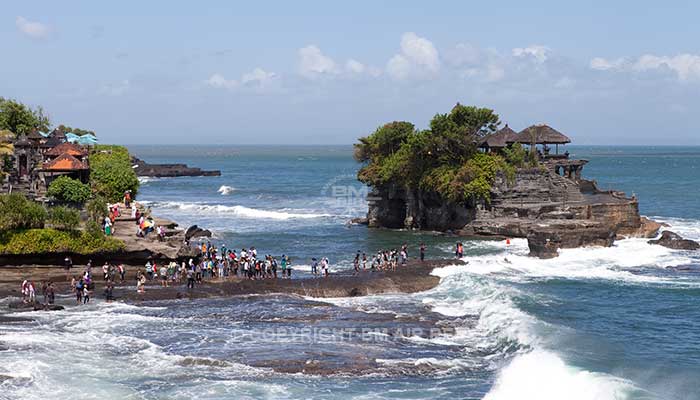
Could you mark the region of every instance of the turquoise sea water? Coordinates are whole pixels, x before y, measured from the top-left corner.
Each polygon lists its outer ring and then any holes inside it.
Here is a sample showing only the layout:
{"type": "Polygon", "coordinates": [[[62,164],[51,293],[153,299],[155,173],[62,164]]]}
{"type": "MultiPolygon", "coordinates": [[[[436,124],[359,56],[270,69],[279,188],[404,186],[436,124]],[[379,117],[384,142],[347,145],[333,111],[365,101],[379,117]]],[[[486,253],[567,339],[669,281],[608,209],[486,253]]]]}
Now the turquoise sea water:
{"type": "MultiPolygon", "coordinates": [[[[56,398],[258,398],[457,399],[700,399],[700,255],[648,245],[644,239],[620,240],[614,247],[565,250],[553,261],[527,258],[527,242],[470,241],[465,244],[466,265],[435,270],[442,283],[427,293],[318,301],[277,296],[154,303],[146,307],[100,304],[61,313],[37,313],[33,323],[0,326],[0,398],[45,398],[48,391],[56,398]],[[294,373],[274,372],[271,367],[288,366],[294,373]],[[308,373],[296,372],[301,364],[308,373]]],[[[450,257],[454,239],[427,233],[373,230],[345,223],[367,211],[362,188],[353,178],[359,166],[352,160],[350,147],[134,147],[130,150],[148,162],[182,162],[207,169],[222,169],[222,177],[145,179],[139,196],[159,215],[171,217],[184,225],[195,223],[214,230],[216,242],[235,248],[256,246],[260,253],[287,254],[294,260],[296,279],[306,279],[310,257],[328,256],[335,270],[350,268],[354,252],[427,242],[429,257],[450,257]]],[[[598,181],[601,188],[614,188],[638,195],[641,213],[668,222],[673,230],[689,238],[700,240],[700,147],[570,147],[573,156],[590,160],[583,174],[598,181]]]]}

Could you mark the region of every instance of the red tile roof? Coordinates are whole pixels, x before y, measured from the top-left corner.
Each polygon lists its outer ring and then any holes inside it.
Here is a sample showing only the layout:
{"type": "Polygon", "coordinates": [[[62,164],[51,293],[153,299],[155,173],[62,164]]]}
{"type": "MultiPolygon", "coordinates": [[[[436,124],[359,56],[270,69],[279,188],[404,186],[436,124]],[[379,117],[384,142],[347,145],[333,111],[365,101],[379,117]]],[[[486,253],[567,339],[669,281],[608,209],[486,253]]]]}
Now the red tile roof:
{"type": "Polygon", "coordinates": [[[67,143],[62,143],[57,145],[46,152],[46,155],[51,156],[58,156],[62,154],[68,154],[75,157],[81,157],[87,155],[87,151],[80,146],[75,144],[65,142],[67,143]]]}
{"type": "Polygon", "coordinates": [[[59,156],[53,160],[49,162],[44,164],[43,170],[52,171],[64,171],[85,170],[89,169],[86,163],[82,162],[76,158],[69,154],[64,153],[59,156]]]}

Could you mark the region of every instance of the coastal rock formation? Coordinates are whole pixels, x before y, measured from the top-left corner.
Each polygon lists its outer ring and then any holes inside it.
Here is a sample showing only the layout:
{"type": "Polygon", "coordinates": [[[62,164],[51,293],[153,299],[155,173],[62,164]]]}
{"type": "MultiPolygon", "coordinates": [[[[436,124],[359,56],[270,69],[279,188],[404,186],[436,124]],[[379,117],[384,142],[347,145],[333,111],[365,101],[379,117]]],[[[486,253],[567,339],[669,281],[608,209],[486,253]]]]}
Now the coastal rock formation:
{"type": "Polygon", "coordinates": [[[442,200],[436,194],[410,190],[390,185],[374,189],[370,197],[368,216],[369,227],[376,227],[453,231],[466,236],[515,237],[527,238],[533,256],[546,258],[555,257],[558,249],[588,246],[611,246],[616,237],[654,237],[662,225],[639,215],[637,198],[627,198],[622,192],[599,190],[595,182],[558,175],[553,169],[544,165],[540,168],[522,169],[516,172],[515,178],[509,181],[503,176],[498,176],[491,192],[491,201],[474,204],[457,204],[442,200]]]}
{"type": "Polygon", "coordinates": [[[185,164],[151,164],[132,156],[132,165],[135,165],[134,170],[138,176],[147,177],[177,177],[188,176],[192,177],[197,176],[220,176],[221,172],[218,170],[213,170],[209,171],[194,167],[190,167],[185,164]]]}
{"type": "Polygon", "coordinates": [[[417,190],[411,190],[393,185],[387,185],[379,188],[374,188],[369,196],[368,223],[369,227],[382,227],[394,229],[414,229],[448,231],[460,229],[473,219],[475,215],[475,210],[464,205],[443,201],[438,195],[417,190]]]}
{"type": "Polygon", "coordinates": [[[656,240],[651,240],[647,242],[650,244],[660,245],[669,248],[677,250],[696,250],[700,249],[700,245],[698,242],[691,240],[682,238],[681,236],[671,231],[662,231],[662,234],[660,238],[656,240]]]}
{"type": "Polygon", "coordinates": [[[192,225],[184,232],[185,239],[189,241],[190,239],[200,237],[210,237],[212,236],[212,232],[208,230],[204,229],[201,228],[196,225],[192,225]]]}
{"type": "Polygon", "coordinates": [[[595,221],[583,220],[570,220],[568,221],[557,221],[544,225],[537,225],[532,227],[527,235],[528,244],[530,251],[530,255],[541,258],[555,258],[558,254],[558,250],[562,248],[575,248],[587,246],[593,246],[608,247],[612,245],[615,239],[615,235],[614,231],[604,224],[595,221]]]}

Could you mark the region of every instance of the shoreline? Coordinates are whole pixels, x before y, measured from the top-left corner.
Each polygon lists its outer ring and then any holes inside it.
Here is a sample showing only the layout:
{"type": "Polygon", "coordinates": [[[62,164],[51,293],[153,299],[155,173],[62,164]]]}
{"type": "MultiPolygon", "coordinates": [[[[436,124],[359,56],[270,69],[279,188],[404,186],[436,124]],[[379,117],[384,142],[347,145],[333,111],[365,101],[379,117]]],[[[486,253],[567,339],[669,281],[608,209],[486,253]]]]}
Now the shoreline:
{"type": "MultiPolygon", "coordinates": [[[[213,278],[196,285],[194,289],[188,290],[185,283],[170,282],[170,287],[160,287],[160,280],[156,279],[147,282],[145,293],[137,293],[135,283],[135,274],[143,266],[127,266],[127,275],[124,282],[115,284],[113,295],[114,300],[131,304],[154,301],[259,295],[284,294],[318,298],[345,297],[352,297],[383,294],[415,293],[430,290],[439,284],[440,278],[431,274],[434,269],[449,265],[464,264],[462,260],[452,259],[423,261],[411,260],[404,266],[399,266],[396,271],[365,270],[356,275],[349,271],[337,272],[326,277],[310,277],[287,279],[275,278],[251,280],[239,277],[213,278]]],[[[5,267],[0,277],[0,299],[13,297],[21,298],[20,286],[24,279],[34,280],[37,289],[37,304],[42,302],[41,282],[51,280],[54,284],[58,298],[72,297],[69,280],[62,266],[5,267]]],[[[96,277],[91,299],[104,299],[104,281],[96,277]]],[[[82,268],[71,269],[71,276],[81,274],[82,268]]],[[[18,311],[28,310],[30,306],[23,306],[18,311]]],[[[92,268],[96,271],[101,268],[96,266],[92,268]]],[[[10,306],[18,303],[13,301],[10,306]]]]}

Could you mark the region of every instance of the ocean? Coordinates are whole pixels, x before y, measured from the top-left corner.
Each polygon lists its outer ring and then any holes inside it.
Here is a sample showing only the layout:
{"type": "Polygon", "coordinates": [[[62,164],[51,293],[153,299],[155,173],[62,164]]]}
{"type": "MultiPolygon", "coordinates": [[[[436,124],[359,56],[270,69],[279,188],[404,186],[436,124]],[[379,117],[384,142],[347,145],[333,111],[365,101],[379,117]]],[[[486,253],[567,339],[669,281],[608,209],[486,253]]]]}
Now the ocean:
{"type": "MultiPolygon", "coordinates": [[[[612,247],[563,250],[555,260],[527,258],[527,242],[518,238],[509,245],[501,241],[474,240],[465,242],[465,265],[435,269],[441,284],[428,292],[341,299],[318,299],[283,296],[257,296],[148,303],[140,306],[101,302],[60,312],[32,312],[33,321],[0,325],[0,399],[66,398],[175,399],[539,399],[700,399],[700,254],[649,245],[644,239],[621,240],[612,247]]],[[[366,213],[366,189],[354,179],[358,168],[349,146],[247,147],[217,146],[131,146],[130,151],[152,163],[180,162],[206,169],[221,169],[221,177],[143,179],[138,197],[158,215],[174,219],[184,227],[194,224],[213,230],[213,242],[235,249],[256,246],[260,254],[288,255],[293,261],[295,278],[307,279],[310,257],[329,257],[333,271],[351,268],[355,251],[373,252],[407,243],[413,257],[421,241],[428,245],[428,258],[451,258],[456,238],[428,232],[373,230],[347,222],[366,213]]],[[[639,198],[641,214],[668,223],[670,229],[688,238],[700,241],[700,147],[592,147],[570,146],[571,156],[590,160],[583,176],[597,180],[600,187],[620,189],[639,198]]],[[[9,298],[0,300],[3,314],[9,298]]]]}

